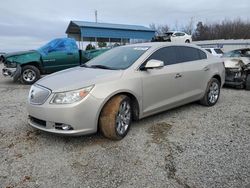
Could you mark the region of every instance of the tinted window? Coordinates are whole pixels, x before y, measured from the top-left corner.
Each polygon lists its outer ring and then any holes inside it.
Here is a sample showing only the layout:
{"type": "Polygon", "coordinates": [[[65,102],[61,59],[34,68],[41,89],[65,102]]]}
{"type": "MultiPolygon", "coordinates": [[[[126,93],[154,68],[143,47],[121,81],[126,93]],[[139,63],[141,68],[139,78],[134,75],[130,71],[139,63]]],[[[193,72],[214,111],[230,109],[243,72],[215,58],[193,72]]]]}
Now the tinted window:
{"type": "Polygon", "coordinates": [[[177,61],[178,63],[183,62],[195,61],[197,60],[206,59],[207,57],[206,53],[205,53],[202,51],[198,49],[190,47],[182,46],[178,46],[177,49],[177,58],[178,56],[177,61]]]}
{"type": "Polygon", "coordinates": [[[210,53],[211,53],[213,52],[209,49],[204,49],[210,53]]]}
{"type": "Polygon", "coordinates": [[[207,59],[207,57],[206,53],[198,49],[197,50],[199,51],[200,59],[207,59]]]}
{"type": "Polygon", "coordinates": [[[164,47],[166,48],[162,48],[155,52],[150,56],[148,60],[155,59],[155,60],[159,60],[164,62],[164,65],[168,65],[175,64],[176,62],[176,47],[164,47]]]}
{"type": "Polygon", "coordinates": [[[223,54],[223,51],[220,49],[214,49],[217,54],[223,54]]]}
{"type": "Polygon", "coordinates": [[[192,61],[201,60],[199,51],[195,48],[182,46],[178,46],[177,49],[178,62],[185,62],[192,61]]]}
{"type": "Polygon", "coordinates": [[[182,33],[175,33],[176,36],[184,36],[186,34],[182,33]]]}

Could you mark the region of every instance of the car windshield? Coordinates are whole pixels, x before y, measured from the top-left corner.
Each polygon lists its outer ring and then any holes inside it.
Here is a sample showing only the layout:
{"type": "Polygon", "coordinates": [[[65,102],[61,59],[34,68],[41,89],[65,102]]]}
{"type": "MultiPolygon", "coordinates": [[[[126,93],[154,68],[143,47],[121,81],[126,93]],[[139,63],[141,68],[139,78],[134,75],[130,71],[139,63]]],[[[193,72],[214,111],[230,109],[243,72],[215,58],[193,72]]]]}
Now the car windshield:
{"type": "Polygon", "coordinates": [[[224,53],[223,57],[241,57],[241,55],[240,51],[229,51],[231,52],[224,53]]]}
{"type": "Polygon", "coordinates": [[[82,66],[96,68],[110,69],[117,70],[123,70],[128,68],[129,67],[141,56],[150,48],[146,46],[132,46],[134,47],[128,46],[123,47],[118,47],[108,51],[101,55],[91,60],[87,63],[82,66]]]}
{"type": "Polygon", "coordinates": [[[250,49],[245,49],[247,50],[242,50],[242,56],[245,57],[250,57],[250,49]]]}

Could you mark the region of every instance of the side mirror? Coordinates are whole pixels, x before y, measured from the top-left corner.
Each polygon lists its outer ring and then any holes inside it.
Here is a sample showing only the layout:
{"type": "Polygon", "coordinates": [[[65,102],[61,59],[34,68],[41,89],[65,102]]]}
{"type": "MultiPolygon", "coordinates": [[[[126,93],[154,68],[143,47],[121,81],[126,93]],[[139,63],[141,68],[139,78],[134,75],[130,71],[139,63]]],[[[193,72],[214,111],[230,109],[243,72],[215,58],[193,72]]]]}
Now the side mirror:
{"type": "Polygon", "coordinates": [[[158,68],[159,69],[164,67],[164,62],[159,60],[152,59],[148,61],[144,67],[142,67],[142,70],[153,69],[157,69],[158,68]]]}

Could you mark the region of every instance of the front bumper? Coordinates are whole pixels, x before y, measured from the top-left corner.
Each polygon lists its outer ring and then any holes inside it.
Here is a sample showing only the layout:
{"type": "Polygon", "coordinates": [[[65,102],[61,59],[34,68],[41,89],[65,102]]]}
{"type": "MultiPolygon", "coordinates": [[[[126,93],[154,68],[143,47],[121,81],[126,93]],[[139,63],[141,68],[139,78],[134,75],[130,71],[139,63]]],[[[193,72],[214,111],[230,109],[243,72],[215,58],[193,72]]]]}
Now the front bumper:
{"type": "Polygon", "coordinates": [[[225,85],[232,86],[243,86],[245,83],[246,75],[243,70],[238,70],[234,69],[226,68],[226,74],[225,81],[225,85]]]}
{"type": "Polygon", "coordinates": [[[52,98],[52,95],[48,98],[45,104],[41,105],[33,105],[29,103],[27,107],[29,116],[29,123],[32,127],[48,132],[63,135],[76,136],[90,134],[97,132],[98,119],[101,105],[103,101],[94,97],[89,94],[86,98],[79,102],[75,104],[65,105],[61,105],[49,104],[49,102],[52,98]],[[70,130],[62,130],[57,128],[57,124],[64,124],[69,125],[74,129],[70,130]]]}
{"type": "Polygon", "coordinates": [[[16,80],[20,77],[21,73],[21,66],[19,65],[16,66],[18,67],[12,68],[5,67],[2,69],[2,73],[5,77],[10,76],[8,77],[13,77],[14,80],[16,80]]]}

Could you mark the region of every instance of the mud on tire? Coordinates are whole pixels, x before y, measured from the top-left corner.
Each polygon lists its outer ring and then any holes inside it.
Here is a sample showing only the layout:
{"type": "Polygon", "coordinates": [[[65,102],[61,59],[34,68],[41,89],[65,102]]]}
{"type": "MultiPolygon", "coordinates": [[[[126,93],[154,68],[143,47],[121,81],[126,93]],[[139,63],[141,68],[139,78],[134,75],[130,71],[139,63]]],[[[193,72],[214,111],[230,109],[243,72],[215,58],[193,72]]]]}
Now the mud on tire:
{"type": "Polygon", "coordinates": [[[129,130],[131,124],[132,116],[131,102],[130,98],[124,95],[118,95],[112,98],[106,103],[101,112],[99,120],[99,128],[103,135],[108,138],[114,140],[120,140],[126,136],[129,130]],[[121,106],[121,105],[125,103],[129,104],[130,108],[130,117],[128,121],[128,125],[126,130],[124,133],[120,134],[119,135],[119,131],[117,131],[117,118],[119,118],[121,106]]]}

